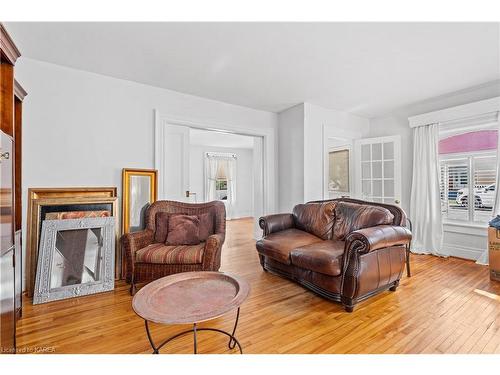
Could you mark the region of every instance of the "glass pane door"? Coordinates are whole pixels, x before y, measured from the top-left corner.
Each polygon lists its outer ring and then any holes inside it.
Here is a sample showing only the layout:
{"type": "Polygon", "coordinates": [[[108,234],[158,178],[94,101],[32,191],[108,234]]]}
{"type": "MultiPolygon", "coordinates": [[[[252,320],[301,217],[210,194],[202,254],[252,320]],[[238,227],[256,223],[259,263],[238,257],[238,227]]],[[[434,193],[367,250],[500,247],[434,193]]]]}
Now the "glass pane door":
{"type": "Polygon", "coordinates": [[[357,176],[361,186],[357,189],[359,198],[365,200],[384,203],[399,204],[400,200],[400,142],[399,137],[382,137],[378,138],[364,139],[357,141],[358,167],[358,171],[357,176]]]}

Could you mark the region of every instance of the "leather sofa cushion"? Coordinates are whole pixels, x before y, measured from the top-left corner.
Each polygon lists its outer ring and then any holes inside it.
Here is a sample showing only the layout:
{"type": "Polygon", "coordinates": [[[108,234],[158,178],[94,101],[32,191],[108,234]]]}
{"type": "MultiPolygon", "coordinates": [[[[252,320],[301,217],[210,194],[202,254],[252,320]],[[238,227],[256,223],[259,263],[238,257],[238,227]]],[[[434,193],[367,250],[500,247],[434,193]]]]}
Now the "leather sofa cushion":
{"type": "Polygon", "coordinates": [[[296,205],[293,210],[294,223],[296,228],[312,234],[324,240],[331,239],[332,233],[332,229],[334,222],[334,210],[337,202],[318,202],[316,203],[309,203],[296,205]]]}
{"type": "Polygon", "coordinates": [[[155,243],[139,250],[135,254],[135,261],[138,263],[172,264],[197,264],[202,263],[205,243],[201,243],[197,245],[187,246],[183,245],[179,246],[169,246],[159,243],[155,243]]]}
{"type": "Polygon", "coordinates": [[[332,276],[339,276],[342,271],[342,263],[345,241],[331,240],[302,246],[291,251],[290,256],[292,264],[298,267],[320,273],[332,276]]]}
{"type": "Polygon", "coordinates": [[[257,250],[262,254],[285,264],[291,264],[290,259],[290,253],[293,249],[310,244],[321,242],[321,239],[309,233],[294,228],[270,234],[256,243],[257,250]]]}
{"type": "Polygon", "coordinates": [[[356,230],[362,229],[379,225],[389,225],[393,223],[394,217],[390,212],[390,211],[383,207],[346,202],[340,202],[335,205],[335,221],[333,229],[333,239],[344,241],[347,235],[356,230]]]}

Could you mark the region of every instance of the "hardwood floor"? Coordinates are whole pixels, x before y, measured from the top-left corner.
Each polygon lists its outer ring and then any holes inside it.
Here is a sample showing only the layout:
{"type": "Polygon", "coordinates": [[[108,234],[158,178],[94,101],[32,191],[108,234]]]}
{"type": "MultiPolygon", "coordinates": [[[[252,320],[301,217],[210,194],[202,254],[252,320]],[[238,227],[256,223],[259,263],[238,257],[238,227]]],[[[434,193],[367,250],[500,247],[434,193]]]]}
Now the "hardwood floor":
{"type": "MultiPolygon", "coordinates": [[[[489,280],[487,267],[477,265],[472,262],[453,258],[443,259],[430,256],[412,255],[412,278],[403,277],[397,292],[385,292],[360,304],[353,313],[345,313],[340,304],[330,302],[289,281],[262,271],[255,249],[255,242],[251,237],[253,221],[246,219],[228,222],[228,229],[221,270],[237,274],[248,279],[252,288],[249,298],[242,306],[240,321],[236,334],[242,345],[245,353],[500,353],[500,284],[489,280]]],[[[18,328],[18,345],[23,353],[39,350],[58,353],[151,353],[150,347],[145,333],[143,320],[136,316],[131,307],[131,300],[126,283],[119,282],[115,291],[101,294],[34,306],[27,300],[18,328]]],[[[200,332],[198,343],[199,353],[231,353],[237,350],[228,350],[225,337],[211,332],[200,332]]],[[[161,353],[193,353],[192,336],[186,336],[170,343],[162,349],[161,353]]],[[[183,330],[186,326],[164,326],[152,324],[152,337],[158,341],[183,330]]],[[[200,325],[231,330],[235,317],[234,312],[223,317],[200,325]]]]}

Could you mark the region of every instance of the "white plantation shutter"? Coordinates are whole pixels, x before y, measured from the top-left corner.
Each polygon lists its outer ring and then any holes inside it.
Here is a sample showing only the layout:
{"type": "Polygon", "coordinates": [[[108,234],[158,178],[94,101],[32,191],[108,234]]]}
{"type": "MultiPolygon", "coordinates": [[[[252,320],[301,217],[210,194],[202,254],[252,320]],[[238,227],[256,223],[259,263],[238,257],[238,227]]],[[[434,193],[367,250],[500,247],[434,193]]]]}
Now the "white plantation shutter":
{"type": "Polygon", "coordinates": [[[488,155],[490,156],[474,157],[473,160],[473,179],[476,193],[475,194],[475,203],[473,209],[473,221],[488,222],[491,218],[495,202],[496,186],[496,155],[488,155]]]}
{"type": "Polygon", "coordinates": [[[458,159],[449,159],[443,158],[440,162],[440,193],[442,210],[444,219],[471,222],[487,222],[491,217],[495,195],[496,165],[496,155],[491,153],[487,154],[482,154],[470,155],[466,157],[458,159]]]}
{"type": "Polygon", "coordinates": [[[440,162],[441,176],[440,186],[441,190],[440,192],[442,209],[443,213],[443,218],[451,220],[458,220],[469,221],[468,205],[464,204],[460,204],[457,200],[460,192],[467,191],[469,186],[469,161],[466,159],[458,159],[456,160],[444,160],[440,162]]]}

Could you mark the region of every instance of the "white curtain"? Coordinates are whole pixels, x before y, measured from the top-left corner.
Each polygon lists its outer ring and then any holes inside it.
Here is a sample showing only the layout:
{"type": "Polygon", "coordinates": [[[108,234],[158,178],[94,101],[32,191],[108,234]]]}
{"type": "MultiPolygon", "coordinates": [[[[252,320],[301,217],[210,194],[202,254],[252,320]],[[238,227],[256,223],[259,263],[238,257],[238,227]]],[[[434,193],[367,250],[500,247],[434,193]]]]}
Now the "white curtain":
{"type": "Polygon", "coordinates": [[[217,199],[216,192],[216,181],[217,173],[219,165],[219,159],[212,157],[206,157],[206,166],[205,189],[204,188],[205,195],[205,202],[209,202],[217,199]]]}
{"type": "Polygon", "coordinates": [[[432,124],[418,127],[413,129],[413,172],[410,209],[413,227],[413,236],[411,250],[416,253],[444,256],[447,255],[442,253],[443,230],[439,181],[439,164],[438,153],[439,131],[438,124],[432,124]]]}
{"type": "MultiPolygon", "coordinates": [[[[492,213],[492,217],[495,217],[500,214],[500,155],[500,117],[497,113],[498,134],[497,149],[497,158],[496,173],[495,196],[495,200],[494,207],[492,213]]],[[[488,265],[489,263],[488,246],[486,248],[476,262],[477,264],[488,265]]]]}
{"type": "Polygon", "coordinates": [[[497,114],[498,133],[497,150],[497,166],[496,170],[497,176],[496,174],[495,196],[495,201],[494,208],[492,214],[493,217],[500,215],[500,115],[497,114]]]}
{"type": "Polygon", "coordinates": [[[213,153],[211,152],[206,154],[205,197],[206,202],[214,200],[221,199],[221,197],[217,195],[217,179],[227,179],[227,190],[226,199],[222,200],[226,207],[226,218],[231,219],[237,214],[235,209],[237,192],[236,194],[236,157],[234,154],[218,153],[213,153]]]}
{"type": "Polygon", "coordinates": [[[228,218],[232,219],[235,214],[236,192],[236,158],[227,159],[227,168],[226,172],[227,180],[227,204],[228,218]]]}

